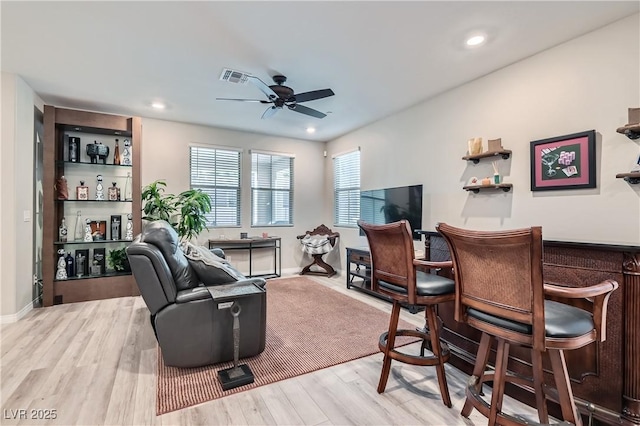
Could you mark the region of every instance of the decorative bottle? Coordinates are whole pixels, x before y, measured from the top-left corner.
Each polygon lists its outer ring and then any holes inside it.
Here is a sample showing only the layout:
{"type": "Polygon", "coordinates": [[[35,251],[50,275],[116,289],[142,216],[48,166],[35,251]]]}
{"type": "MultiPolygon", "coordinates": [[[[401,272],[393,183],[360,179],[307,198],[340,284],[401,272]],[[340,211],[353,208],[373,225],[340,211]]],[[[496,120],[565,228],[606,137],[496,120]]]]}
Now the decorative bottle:
{"type": "Polygon", "coordinates": [[[128,201],[132,200],[132,180],[131,173],[127,171],[127,175],[125,183],[124,196],[124,200],[128,201]]]}
{"type": "Polygon", "coordinates": [[[58,280],[64,280],[68,279],[66,268],[66,264],[65,253],[64,249],[59,249],[58,252],[59,258],[57,264],[57,269],[55,279],[58,280]]]}
{"type": "Polygon", "coordinates": [[[103,181],[102,175],[97,175],[96,190],[96,198],[94,198],[98,201],[104,201],[104,190],[102,181],[103,181]]]}
{"type": "Polygon", "coordinates": [[[124,139],[123,144],[124,142],[124,148],[122,157],[122,164],[127,166],[131,166],[132,164],[132,150],[131,141],[128,139],[124,139]]]}
{"type": "Polygon", "coordinates": [[[82,253],[77,253],[76,258],[76,264],[77,268],[76,269],[76,273],[77,277],[81,277],[84,275],[86,258],[82,253]]]}
{"type": "Polygon", "coordinates": [[[75,272],[75,261],[73,257],[70,252],[67,252],[67,255],[65,259],[66,261],[66,269],[67,275],[68,277],[72,277],[76,275],[75,272]]]}
{"type": "Polygon", "coordinates": [[[112,217],[111,224],[111,240],[119,240],[120,238],[120,219],[112,217]]]}
{"type": "Polygon", "coordinates": [[[93,238],[90,225],[91,221],[90,219],[86,219],[84,229],[84,236],[83,241],[86,242],[92,242],[93,238]]]}
{"type": "Polygon", "coordinates": [[[69,137],[68,140],[68,161],[71,162],[79,162],[80,146],[80,138],[78,137],[69,137]]]}
{"type": "Polygon", "coordinates": [[[126,232],[125,236],[125,240],[129,240],[129,241],[133,240],[133,231],[132,214],[129,213],[127,216],[126,232]]]}
{"type": "Polygon", "coordinates": [[[117,183],[118,182],[112,182],[113,186],[108,188],[108,200],[111,201],[117,201],[121,198],[119,196],[120,194],[120,189],[116,187],[117,183]]]}
{"type": "Polygon", "coordinates": [[[80,184],[80,185],[76,187],[76,199],[79,200],[88,200],[89,194],[88,187],[84,185],[84,181],[82,180],[81,179],[80,184]]]}
{"type": "Polygon", "coordinates": [[[78,210],[76,216],[76,221],[74,231],[74,240],[77,241],[82,241],[84,238],[84,223],[81,217],[81,212],[82,211],[78,210]]]}
{"type": "Polygon", "coordinates": [[[67,242],[68,229],[67,228],[66,222],[64,217],[63,216],[59,229],[59,236],[58,241],[61,242],[67,242]]]}
{"type": "Polygon", "coordinates": [[[121,164],[120,157],[119,145],[119,141],[120,140],[116,139],[115,140],[114,156],[113,163],[115,165],[119,165],[121,164]]]}

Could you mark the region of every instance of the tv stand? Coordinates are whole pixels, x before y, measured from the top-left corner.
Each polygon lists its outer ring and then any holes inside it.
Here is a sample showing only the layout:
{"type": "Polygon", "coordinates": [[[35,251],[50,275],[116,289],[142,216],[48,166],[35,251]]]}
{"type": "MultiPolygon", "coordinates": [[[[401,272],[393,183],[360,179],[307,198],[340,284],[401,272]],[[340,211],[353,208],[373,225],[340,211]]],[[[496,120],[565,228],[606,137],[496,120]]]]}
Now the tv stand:
{"type": "MultiPolygon", "coordinates": [[[[347,268],[346,279],[346,285],[347,289],[354,289],[384,300],[391,302],[391,298],[379,293],[373,291],[371,287],[371,259],[369,247],[346,247],[347,268]]],[[[402,306],[409,310],[410,313],[415,314],[425,309],[414,305],[403,304],[402,306]]]]}

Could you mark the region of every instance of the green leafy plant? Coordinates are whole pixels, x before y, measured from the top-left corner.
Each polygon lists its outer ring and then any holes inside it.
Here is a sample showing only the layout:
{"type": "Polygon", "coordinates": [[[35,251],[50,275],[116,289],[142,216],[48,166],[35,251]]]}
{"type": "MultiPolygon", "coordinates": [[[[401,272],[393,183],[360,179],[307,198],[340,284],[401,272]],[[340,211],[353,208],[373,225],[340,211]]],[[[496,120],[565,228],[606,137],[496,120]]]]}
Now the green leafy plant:
{"type": "Polygon", "coordinates": [[[203,192],[199,189],[192,189],[180,193],[176,199],[175,207],[179,209],[180,215],[177,224],[177,231],[180,236],[186,240],[190,240],[205,229],[207,229],[205,214],[211,212],[211,201],[209,195],[203,192]]]}
{"type": "Polygon", "coordinates": [[[150,221],[157,220],[165,220],[175,226],[175,224],[171,221],[177,210],[175,205],[176,201],[175,195],[171,194],[165,194],[166,182],[159,180],[148,185],[143,188],[141,196],[143,204],[143,215],[142,219],[150,221]]]}
{"type": "Polygon", "coordinates": [[[109,266],[117,272],[127,272],[131,270],[128,258],[124,247],[120,249],[114,249],[109,251],[107,259],[109,266]]]}
{"type": "Polygon", "coordinates": [[[170,223],[182,240],[190,240],[207,228],[205,215],[211,211],[211,200],[208,194],[199,189],[190,189],[177,195],[165,193],[166,182],[158,180],[142,188],[143,220],[164,220],[170,223]]]}

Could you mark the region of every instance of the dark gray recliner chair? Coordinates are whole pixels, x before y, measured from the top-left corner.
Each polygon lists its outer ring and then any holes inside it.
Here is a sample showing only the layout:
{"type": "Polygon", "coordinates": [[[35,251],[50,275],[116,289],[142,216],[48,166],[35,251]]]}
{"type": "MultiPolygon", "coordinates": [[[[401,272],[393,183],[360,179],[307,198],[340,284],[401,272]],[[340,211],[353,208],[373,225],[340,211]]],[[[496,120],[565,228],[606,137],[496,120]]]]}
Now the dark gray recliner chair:
{"type": "MultiPolygon", "coordinates": [[[[179,237],[173,228],[165,221],[155,221],[149,223],[126,249],[133,273],[142,296],[151,314],[151,321],[166,365],[178,367],[195,367],[233,360],[233,318],[229,309],[233,302],[238,302],[242,308],[240,315],[240,341],[239,354],[240,358],[255,356],[265,349],[266,315],[266,297],[265,280],[261,278],[248,279],[234,269],[237,277],[222,279],[215,287],[203,285],[203,280],[199,277],[180,247],[179,237]]],[[[204,273],[202,268],[198,268],[200,275],[204,273]]]]}

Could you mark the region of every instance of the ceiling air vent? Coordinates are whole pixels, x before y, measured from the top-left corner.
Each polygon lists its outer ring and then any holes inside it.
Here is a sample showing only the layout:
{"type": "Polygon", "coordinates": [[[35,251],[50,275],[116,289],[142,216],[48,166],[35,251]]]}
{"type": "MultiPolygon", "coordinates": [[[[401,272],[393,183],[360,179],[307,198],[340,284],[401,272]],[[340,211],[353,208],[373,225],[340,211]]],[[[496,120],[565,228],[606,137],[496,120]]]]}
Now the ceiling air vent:
{"type": "Polygon", "coordinates": [[[248,80],[247,79],[249,74],[239,71],[225,68],[220,76],[220,80],[238,84],[246,84],[248,80]]]}

